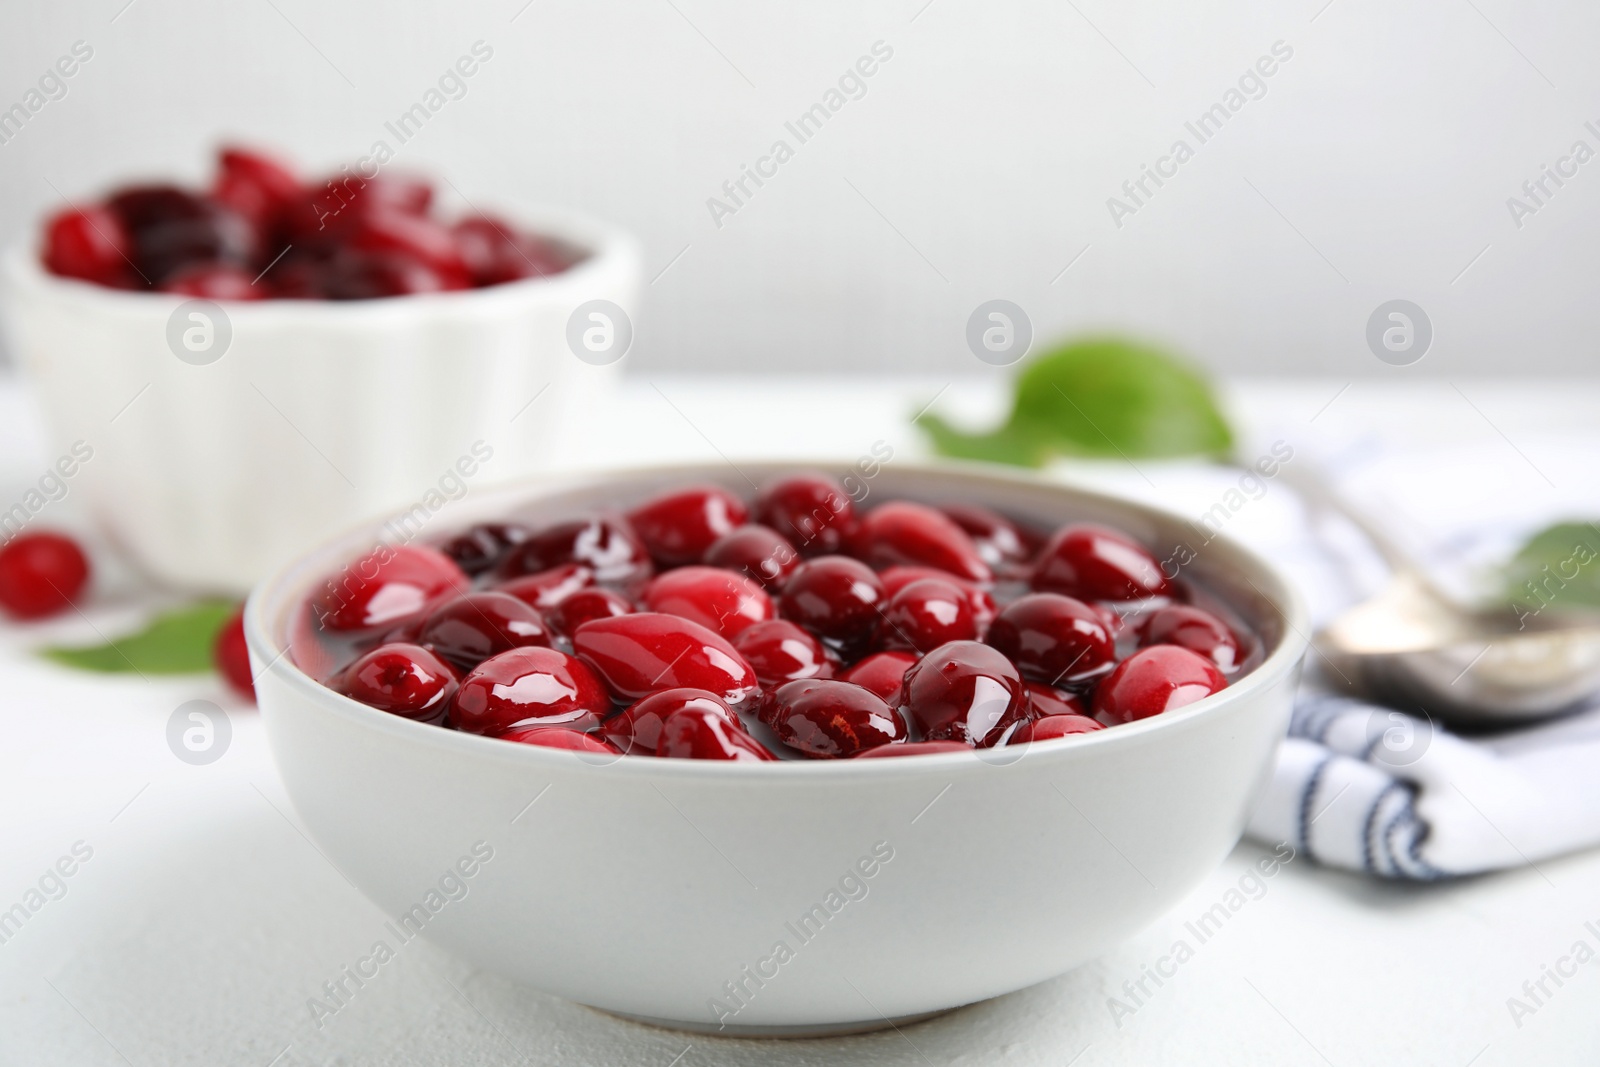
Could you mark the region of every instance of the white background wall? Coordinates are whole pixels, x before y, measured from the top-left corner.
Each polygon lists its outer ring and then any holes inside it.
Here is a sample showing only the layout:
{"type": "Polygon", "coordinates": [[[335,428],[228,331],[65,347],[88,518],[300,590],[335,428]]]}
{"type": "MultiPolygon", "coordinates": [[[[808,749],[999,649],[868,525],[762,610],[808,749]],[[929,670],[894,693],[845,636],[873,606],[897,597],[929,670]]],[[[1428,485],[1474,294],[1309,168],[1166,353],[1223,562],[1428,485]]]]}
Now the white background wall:
{"type": "Polygon", "coordinates": [[[219,136],[260,141],[321,167],[364,154],[385,128],[480,38],[495,54],[395,161],[444,175],[476,203],[518,199],[569,202],[624,223],[644,238],[650,277],[631,369],[886,372],[978,369],[962,338],[966,318],[979,301],[1002,296],[1026,308],[1042,336],[1109,326],[1165,339],[1219,370],[1348,375],[1581,372],[1593,367],[1600,218],[1600,159],[1590,163],[1519,229],[1505,201],[1580,138],[1600,150],[1583,121],[1600,118],[1600,6],[1503,0],[1340,0],[1120,3],[1110,0],[754,3],[731,0],[496,0],[492,3],[134,0],[37,4],[8,0],[0,42],[0,107],[9,106],[79,38],[95,56],[0,152],[0,238],[15,240],[49,207],[131,175],[200,174],[219,136]],[[737,215],[715,226],[705,202],[880,39],[894,57],[737,215]],[[1368,313],[1395,296],[1423,305],[1437,330],[1432,352],[1403,373],[1379,364],[1363,343],[1368,313]],[[1280,39],[1294,54],[1212,141],[1200,146],[1183,128],[1280,39]],[[1105,201],[1182,135],[1198,151],[1120,230],[1105,201]]]}

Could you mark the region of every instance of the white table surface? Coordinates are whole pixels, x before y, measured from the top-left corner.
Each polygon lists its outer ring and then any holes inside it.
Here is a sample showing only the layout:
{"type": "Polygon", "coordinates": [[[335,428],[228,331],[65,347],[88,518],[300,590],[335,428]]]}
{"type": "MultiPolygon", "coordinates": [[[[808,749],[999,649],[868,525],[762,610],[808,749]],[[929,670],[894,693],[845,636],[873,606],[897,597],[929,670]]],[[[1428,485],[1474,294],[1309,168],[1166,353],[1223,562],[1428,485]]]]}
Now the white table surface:
{"type": "MultiPolygon", "coordinates": [[[[12,905],[77,841],[94,854],[0,950],[0,1065],[590,1064],[695,1067],[718,1064],[1212,1064],[1571,1064],[1600,1062],[1600,961],[1583,967],[1519,1025],[1506,1004],[1579,939],[1600,948],[1585,922],[1600,924],[1600,853],[1573,856],[1525,870],[1434,886],[1389,885],[1292,862],[1119,1026],[1108,1005],[1266,850],[1247,841],[1181,906],[1106,957],[1052,981],[903,1030],[842,1039],[764,1043],[692,1036],[630,1024],[475,972],[421,942],[405,951],[319,1032],[304,1005],[325,978],[366,946],[383,917],[332,869],[299,831],[253,712],[208,677],[157,681],[70,673],[37,659],[30,646],[130,624],[149,603],[148,595],[110,576],[84,619],[27,628],[0,623],[0,911],[12,905]],[[196,696],[222,703],[233,721],[233,745],[218,763],[196,768],[174,759],[163,734],[173,708],[196,696]]],[[[977,417],[1000,406],[994,381],[859,383],[634,379],[579,451],[584,462],[860,454],[881,438],[907,458],[923,450],[906,416],[945,386],[940,409],[977,417]]],[[[1517,448],[1534,464],[1558,461],[1564,435],[1592,433],[1600,389],[1575,383],[1460,382],[1425,385],[1389,382],[1238,383],[1229,402],[1253,433],[1517,448]]],[[[16,499],[47,461],[25,394],[0,383],[0,502],[16,499]]],[[[75,500],[51,506],[50,523],[74,522],[75,500]]]]}

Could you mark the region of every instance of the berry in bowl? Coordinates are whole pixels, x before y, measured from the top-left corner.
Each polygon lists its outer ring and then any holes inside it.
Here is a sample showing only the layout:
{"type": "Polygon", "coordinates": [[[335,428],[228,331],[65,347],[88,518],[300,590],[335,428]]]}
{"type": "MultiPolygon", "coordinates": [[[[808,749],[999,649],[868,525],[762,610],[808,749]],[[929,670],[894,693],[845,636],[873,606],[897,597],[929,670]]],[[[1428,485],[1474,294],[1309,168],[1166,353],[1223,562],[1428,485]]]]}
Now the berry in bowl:
{"type": "Polygon", "coordinates": [[[317,551],[268,580],[252,597],[246,625],[265,725],[287,787],[310,831],[349,879],[394,916],[407,912],[434,868],[473,848],[494,851],[470,897],[428,925],[426,935],[469,961],[582,1003],[676,1027],[750,1033],[843,1032],[955,1007],[1036,983],[1093,958],[1179,901],[1235,844],[1288,716],[1306,629],[1300,604],[1271,567],[1219,537],[1179,570],[1164,564],[1190,536],[1183,520],[1146,507],[1018,476],[946,467],[884,469],[857,503],[829,471],[750,465],[758,490],[716,468],[637,472],[525,485],[455,507],[427,536],[394,545],[377,526],[317,551]],[[1096,902],[1093,909],[977,907],[993,897],[1096,902]]]}
{"type": "Polygon", "coordinates": [[[1026,727],[1028,739],[1088,732],[1172,711],[1218,692],[1261,661],[1261,641],[1225,602],[1186,578],[1167,576],[1150,550],[1120,530],[1093,523],[1068,523],[1049,533],[972,504],[944,509],[905,499],[884,502],[859,515],[841,484],[824,474],[807,472],[771,480],[750,503],[718,484],[671,486],[628,509],[549,523],[480,521],[432,545],[384,546],[332,576],[308,603],[294,658],[333,688],[382,710],[521,743],[556,743],[534,728],[574,730],[631,755],[743,760],[853,758],[895,744],[925,753],[919,742],[959,741],[977,749],[1006,746],[1026,727]],[[665,704],[717,713],[716,722],[743,730],[739,745],[662,747],[665,704]],[[837,537],[818,553],[811,534],[780,518],[800,545],[751,519],[786,498],[820,502],[837,537]],[[953,513],[1019,547],[991,564],[953,513]],[[396,693],[374,690],[366,679],[375,661],[401,665],[396,693]],[[418,677],[441,678],[420,706],[401,699],[418,677]],[[536,691],[560,695],[549,707],[492,694],[536,691]]]}
{"type": "Polygon", "coordinates": [[[478,288],[561,273],[586,257],[584,248],[527,231],[507,220],[477,213],[450,221],[434,210],[434,188],[427,181],[378,173],[366,178],[348,171],[309,183],[269,154],[233,146],[220,151],[211,188],[201,191],[166,183],[123,186],[96,202],[64,208],[46,222],[40,260],[49,273],[117,289],[166,292],[216,300],[308,299],[359,300],[478,288]]]}
{"type": "Polygon", "coordinates": [[[328,531],[395,508],[428,515],[475,480],[509,480],[562,462],[582,412],[603,401],[631,338],[640,253],[629,235],[566,210],[447,211],[425,180],[372,169],[309,180],[257,150],[221,151],[215,175],[203,190],[162,181],[128,184],[60,211],[0,262],[0,296],[8,342],[37,391],[58,449],[86,442],[96,455],[78,477],[97,521],[154,578],[189,588],[243,592],[271,567],[328,531]]]}

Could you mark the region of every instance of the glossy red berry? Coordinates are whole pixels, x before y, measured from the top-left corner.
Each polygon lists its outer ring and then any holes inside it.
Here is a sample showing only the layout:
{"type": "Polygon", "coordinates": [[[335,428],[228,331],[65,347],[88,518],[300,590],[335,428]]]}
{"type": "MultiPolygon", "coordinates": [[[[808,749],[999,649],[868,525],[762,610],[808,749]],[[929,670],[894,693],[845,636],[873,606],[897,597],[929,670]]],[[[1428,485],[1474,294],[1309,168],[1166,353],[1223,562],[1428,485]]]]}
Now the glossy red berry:
{"type": "Polygon", "coordinates": [[[882,584],[872,570],[859,561],[840,556],[830,556],[806,561],[798,566],[785,585],[779,603],[780,614],[822,638],[839,649],[848,660],[866,649],[876,630],[884,597],[882,584]]]}
{"type": "Polygon", "coordinates": [[[1226,675],[1239,671],[1242,664],[1241,646],[1238,638],[1228,626],[1208,611],[1185,605],[1170,605],[1158,609],[1151,613],[1140,627],[1139,636],[1141,647],[1169,644],[1189,649],[1209,659],[1226,675]]]}
{"type": "Polygon", "coordinates": [[[771,688],[800,679],[812,678],[823,679],[833,677],[838,658],[813,635],[788,620],[769,620],[752,624],[732,638],[732,644],[752,667],[762,687],[771,688]]]}
{"type": "Polygon", "coordinates": [[[65,209],[50,218],[46,226],[42,256],[45,267],[54,274],[112,286],[125,286],[136,280],[130,261],[131,241],[119,218],[103,206],[92,205],[65,209]]]}
{"type": "Polygon", "coordinates": [[[323,587],[312,600],[313,611],[324,627],[336,631],[349,631],[393,623],[417,613],[440,595],[467,588],[468,577],[451,559],[432,547],[414,545],[381,546],[324,581],[323,587]]]}
{"type": "Polygon", "coordinates": [[[972,539],[961,527],[935,508],[909,501],[891,501],[872,510],[861,519],[851,538],[852,553],[876,569],[897,565],[916,565],[932,567],[972,582],[989,583],[993,576],[990,567],[982,560],[972,539]]]}
{"type": "Polygon", "coordinates": [[[1072,735],[1094,732],[1105,728],[1103,724],[1092,718],[1076,714],[1057,714],[1043,717],[1024,724],[1012,735],[1009,744],[1015,744],[1052,739],[1072,735]]]}
{"type": "Polygon", "coordinates": [[[79,596],[88,581],[90,570],[88,559],[75,541],[64,535],[51,532],[20,533],[0,547],[0,608],[13,617],[26,620],[44,618],[66,610],[79,596]]]}
{"type": "Polygon", "coordinates": [[[659,757],[737,761],[771,761],[777,758],[740,727],[730,724],[725,717],[713,711],[697,708],[684,708],[671,713],[662,724],[657,751],[659,757]]]}
{"type": "Polygon", "coordinates": [[[599,587],[590,587],[580,589],[565,596],[545,612],[546,620],[555,632],[570,637],[584,622],[630,614],[635,610],[633,604],[620,594],[612,590],[599,587]]]}
{"type": "Polygon", "coordinates": [[[499,564],[510,548],[526,539],[531,532],[527,527],[514,523],[479,523],[444,542],[438,547],[469,575],[475,577],[492,569],[499,564]]]}
{"type": "Polygon", "coordinates": [[[929,578],[934,578],[953,583],[965,593],[969,609],[979,632],[984,632],[998,612],[994,596],[984,588],[937,568],[918,565],[896,565],[879,572],[879,578],[883,585],[886,598],[892,599],[898,592],[913,581],[929,578]]]}
{"type": "Polygon", "coordinates": [[[753,623],[772,619],[774,611],[770,596],[756,583],[742,575],[722,569],[697,565],[683,567],[660,574],[647,583],[639,595],[644,610],[680,616],[696,622],[730,639],[753,623]]]}
{"type": "Polygon", "coordinates": [[[305,259],[286,259],[270,270],[268,277],[282,297],[336,300],[366,300],[454,290],[462,287],[460,277],[444,274],[424,260],[400,250],[363,250],[340,245],[325,256],[312,256],[305,259]]]}
{"type": "Polygon", "coordinates": [[[918,656],[910,652],[894,651],[873,653],[837,675],[838,679],[856,684],[874,693],[893,706],[898,706],[904,675],[918,660],[918,656]]]}
{"type": "Polygon", "coordinates": [[[612,583],[636,581],[649,576],[652,568],[647,550],[627,521],[619,516],[597,515],[590,518],[560,523],[535,532],[509,551],[496,571],[502,579],[519,577],[571,563],[580,563],[591,568],[597,581],[612,583]]]}
{"type": "MultiPolygon", "coordinates": [[[[773,713],[777,710],[776,691],[784,686],[764,688],[754,703],[754,709],[757,719],[769,726],[773,725],[773,713]]],[[[792,692],[798,692],[804,687],[815,686],[823,681],[832,679],[810,678],[812,679],[798,679],[783,685],[796,687],[792,692]]]]}
{"type": "Polygon", "coordinates": [[[438,722],[443,720],[458,689],[457,675],[448,664],[428,650],[413,644],[394,643],[383,645],[364,654],[337,675],[330,684],[344,695],[380,710],[418,721],[438,722]]]}
{"type": "Polygon", "coordinates": [[[1024,677],[1053,686],[1072,686],[1086,683],[1109,672],[1115,664],[1115,641],[1099,612],[1075,598],[1051,593],[1034,593],[1017,599],[1000,612],[990,627],[985,641],[1015,663],[1024,677]]]}
{"type": "Polygon", "coordinates": [[[350,198],[355,214],[359,217],[378,211],[389,211],[413,215],[426,215],[433,204],[434,192],[432,185],[426,178],[415,175],[390,171],[371,178],[333,176],[326,180],[323,187],[332,187],[342,195],[350,198]]]}
{"type": "Polygon", "coordinates": [[[612,618],[597,619],[580,626],[572,637],[574,649],[600,676],[613,694],[621,700],[633,701],[662,690],[687,687],[707,690],[735,708],[759,692],[754,670],[724,638],[700,624],[678,616],[643,612],[612,618]]]}
{"type": "Polygon", "coordinates": [[[1093,707],[1096,714],[1123,723],[1145,718],[1182,707],[1205,698],[1225,688],[1227,681],[1211,660],[1187,649],[1174,645],[1156,645],[1136,652],[1121,663],[1099,685],[1094,693],[1093,707]]]}
{"type": "Polygon", "coordinates": [[[168,276],[159,287],[160,291],[213,300],[250,301],[265,299],[269,294],[266,288],[253,285],[254,276],[250,271],[235,265],[219,263],[201,263],[177,269],[168,276]]]}
{"type": "Polygon", "coordinates": [[[264,268],[259,284],[268,286],[274,299],[327,299],[326,284],[328,275],[333,267],[330,253],[292,247],[282,258],[264,268]]]}
{"type": "Polygon", "coordinates": [[[669,715],[682,709],[700,709],[718,714],[726,718],[730,724],[743,730],[743,725],[733,711],[714,694],[704,690],[687,687],[670,689],[651,694],[602,724],[599,732],[621,751],[629,754],[655,756],[657,752],[663,724],[669,715]]]}
{"type": "Polygon", "coordinates": [[[999,740],[1011,726],[1027,718],[1029,707],[1028,696],[1016,667],[995,648],[973,641],[956,641],[931,651],[908,672],[904,680],[901,710],[909,716],[925,740],[959,740],[981,747],[999,740]]]}
{"type": "Polygon", "coordinates": [[[622,751],[603,737],[560,726],[529,726],[515,728],[497,735],[498,739],[531,745],[596,754],[620,755],[622,751]]]}
{"type": "Polygon", "coordinates": [[[775,690],[764,718],[785,745],[810,758],[849,758],[868,748],[903,742],[907,739],[907,729],[898,712],[874,693],[848,682],[823,680],[787,684],[775,690]]]}
{"type": "Polygon", "coordinates": [[[433,650],[463,672],[470,670],[487,659],[514,648],[530,646],[549,647],[550,637],[540,613],[520,599],[501,591],[477,591],[449,600],[431,612],[418,630],[417,642],[433,650]]]}
{"type": "Polygon", "coordinates": [[[971,752],[973,747],[963,742],[936,740],[930,741],[910,742],[872,747],[859,752],[854,758],[862,759],[869,758],[900,757],[942,754],[952,752],[971,752]]]}
{"type": "Polygon", "coordinates": [[[799,562],[799,554],[787,540],[769,527],[758,525],[745,525],[722,536],[706,550],[704,564],[740,573],[772,591],[780,590],[799,562]]]}
{"type": "Polygon", "coordinates": [[[248,220],[263,234],[275,234],[287,220],[287,215],[303,195],[299,182],[289,168],[261,153],[236,147],[226,147],[219,152],[218,172],[212,191],[212,197],[248,220]]]}
{"type": "Polygon", "coordinates": [[[1125,626],[1124,620],[1120,614],[1109,605],[1102,603],[1088,603],[1088,607],[1100,617],[1108,632],[1115,636],[1120,635],[1125,626]]]}
{"type": "Polygon", "coordinates": [[[766,485],[757,498],[753,511],[755,521],[771,528],[788,540],[804,558],[840,552],[855,522],[854,504],[837,479],[818,473],[808,473],[782,478],[766,485]]]}
{"type": "Polygon", "coordinates": [[[928,578],[909,583],[887,601],[878,630],[877,646],[887,650],[907,650],[924,653],[951,641],[977,639],[978,630],[965,594],[954,582],[936,578],[928,578]]]}
{"type": "Polygon", "coordinates": [[[600,679],[580,660],[557,650],[540,647],[519,647],[500,654],[478,665],[462,679],[460,689],[450,706],[449,721],[453,728],[476,733],[498,735],[519,726],[559,726],[582,731],[592,730],[611,709],[611,701],[600,679]]]}
{"type": "Polygon", "coordinates": [[[171,185],[124,187],[107,200],[106,207],[119,218],[129,238],[129,253],[141,279],[158,286],[179,269],[203,262],[242,265],[253,261],[258,250],[258,237],[250,223],[223,205],[171,185]]]}
{"type": "Polygon", "coordinates": [[[983,561],[992,568],[1026,561],[1031,555],[1034,545],[1030,537],[1012,521],[989,509],[973,505],[952,504],[943,506],[939,509],[969,535],[983,561]]]}
{"type": "Polygon", "coordinates": [[[243,624],[243,610],[241,606],[224,622],[217,635],[213,644],[212,656],[214,665],[226,683],[240,695],[255,700],[254,680],[249,659],[243,624]]]}
{"type": "Polygon", "coordinates": [[[1125,601],[1170,594],[1170,584],[1156,558],[1145,547],[1119,531],[1095,524],[1075,524],[1059,529],[1042,548],[1030,579],[1035,590],[1059,593],[1085,600],[1125,601]]]}
{"type": "Polygon", "coordinates": [[[438,278],[438,290],[451,290],[471,288],[472,279],[457,242],[449,228],[425,215],[385,207],[368,209],[346,235],[345,246],[357,252],[370,254],[376,257],[397,256],[423,265],[438,278]]]}
{"type": "Polygon", "coordinates": [[[700,563],[711,545],[743,524],[747,517],[747,510],[742,500],[721,487],[700,484],[653,497],[629,514],[628,519],[656,563],[664,568],[700,563]]]}
{"type": "Polygon", "coordinates": [[[433,191],[427,182],[413,177],[388,173],[368,179],[347,172],[307,183],[287,216],[287,229],[297,246],[318,247],[341,244],[358,232],[369,215],[384,212],[415,215],[425,215],[432,203],[433,191]]]}
{"type": "Polygon", "coordinates": [[[1088,711],[1083,699],[1076,694],[1038,683],[1025,681],[1030,707],[1030,718],[1037,719],[1053,716],[1089,716],[1088,711]]]}
{"type": "Polygon", "coordinates": [[[509,594],[542,611],[550,609],[572,594],[593,586],[594,571],[585,564],[570,563],[497,583],[493,588],[509,594]]]}
{"type": "Polygon", "coordinates": [[[559,273],[567,268],[573,257],[551,241],[523,232],[508,222],[479,214],[457,222],[452,230],[462,258],[472,276],[473,284],[477,286],[495,285],[532,277],[543,277],[559,273]]]}

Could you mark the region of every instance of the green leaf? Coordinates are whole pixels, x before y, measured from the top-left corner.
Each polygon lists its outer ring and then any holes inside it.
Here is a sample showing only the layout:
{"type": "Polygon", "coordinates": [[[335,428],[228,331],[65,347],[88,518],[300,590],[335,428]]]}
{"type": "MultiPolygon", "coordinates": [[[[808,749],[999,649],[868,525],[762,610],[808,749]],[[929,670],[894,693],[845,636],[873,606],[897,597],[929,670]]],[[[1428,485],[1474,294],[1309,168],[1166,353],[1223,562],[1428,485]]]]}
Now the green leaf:
{"type": "Polygon", "coordinates": [[[1207,382],[1199,373],[1162,351],[1136,342],[1109,337],[1069,342],[1027,363],[1017,381],[1013,410],[1006,423],[990,434],[965,434],[926,414],[918,422],[929,433],[935,450],[944,455],[1025,466],[1039,466],[1056,456],[1120,457],[1126,459],[1199,455],[1224,456],[1230,452],[1234,441],[1207,382]]]}
{"type": "Polygon", "coordinates": [[[1024,466],[1039,466],[1050,457],[1030,434],[1019,434],[1004,426],[990,434],[968,434],[950,426],[937,416],[930,413],[923,416],[918,423],[931,437],[935,451],[944,455],[988,462],[1024,466]]]}
{"type": "Polygon", "coordinates": [[[59,664],[85,670],[110,673],[136,673],[165,675],[201,673],[213,668],[212,648],[220,628],[236,608],[235,604],[225,601],[205,601],[156,616],[143,630],[100,646],[44,649],[41,655],[59,664]]]}
{"type": "Polygon", "coordinates": [[[1591,521],[1567,521],[1550,526],[1534,534],[1506,565],[1504,574],[1506,594],[1515,604],[1522,605],[1536,612],[1547,606],[1558,610],[1564,608],[1600,608],[1600,532],[1591,521]]]}

